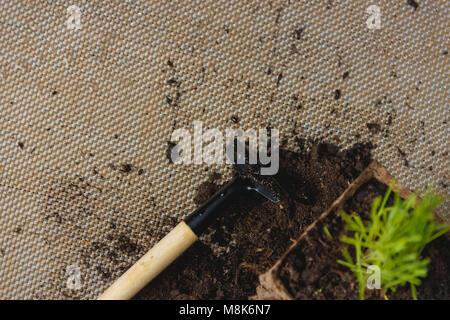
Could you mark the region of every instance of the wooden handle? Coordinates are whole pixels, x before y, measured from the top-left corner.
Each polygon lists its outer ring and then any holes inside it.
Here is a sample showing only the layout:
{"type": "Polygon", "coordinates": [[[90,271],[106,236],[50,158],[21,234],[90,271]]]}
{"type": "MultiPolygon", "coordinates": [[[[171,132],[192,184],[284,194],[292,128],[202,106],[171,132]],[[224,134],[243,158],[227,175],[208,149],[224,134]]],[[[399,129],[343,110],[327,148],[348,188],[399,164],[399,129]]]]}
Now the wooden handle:
{"type": "Polygon", "coordinates": [[[181,222],[177,226],[142,257],[104,292],[98,299],[101,300],[123,300],[131,298],[160,273],[178,257],[198,239],[197,236],[185,222],[181,222]]]}

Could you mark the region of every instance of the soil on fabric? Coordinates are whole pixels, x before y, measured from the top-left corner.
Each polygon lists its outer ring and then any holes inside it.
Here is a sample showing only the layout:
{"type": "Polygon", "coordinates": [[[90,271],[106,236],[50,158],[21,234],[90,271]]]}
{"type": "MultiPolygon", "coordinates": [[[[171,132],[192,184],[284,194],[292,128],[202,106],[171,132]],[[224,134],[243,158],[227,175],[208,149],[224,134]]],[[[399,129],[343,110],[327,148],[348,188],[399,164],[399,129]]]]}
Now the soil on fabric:
{"type": "MultiPolygon", "coordinates": [[[[350,214],[354,212],[360,214],[363,220],[367,220],[373,201],[377,196],[383,196],[388,188],[373,179],[358,189],[354,196],[342,206],[330,214],[322,221],[318,222],[315,228],[311,230],[296,250],[288,256],[280,272],[280,278],[292,296],[298,299],[359,299],[358,283],[353,273],[347,268],[337,263],[337,259],[343,259],[342,250],[345,245],[339,239],[340,235],[345,234],[344,223],[337,213],[343,211],[350,214]],[[333,238],[331,240],[324,230],[326,226],[333,238]]],[[[450,281],[448,274],[450,270],[450,237],[447,235],[437,239],[429,244],[423,252],[423,256],[431,258],[428,277],[422,280],[422,284],[417,288],[418,299],[450,299],[450,293],[449,289],[450,281]]],[[[388,299],[404,300],[412,298],[409,285],[386,294],[388,299]]],[[[365,299],[385,299],[380,290],[365,290],[365,299]]],[[[392,196],[388,203],[392,201],[392,196]]]]}
{"type": "MultiPolygon", "coordinates": [[[[280,203],[275,204],[254,193],[239,194],[229,204],[222,216],[207,232],[203,241],[198,241],[151,283],[137,295],[135,299],[246,299],[255,294],[258,283],[258,275],[266,271],[283,253],[292,243],[346,188],[362,171],[369,164],[371,144],[358,144],[346,151],[340,151],[336,145],[299,140],[300,153],[280,150],[280,168],[277,178],[287,194],[280,203]]],[[[210,179],[201,185],[195,198],[197,205],[203,203],[219,189],[217,174],[212,174],[210,179]]]]}

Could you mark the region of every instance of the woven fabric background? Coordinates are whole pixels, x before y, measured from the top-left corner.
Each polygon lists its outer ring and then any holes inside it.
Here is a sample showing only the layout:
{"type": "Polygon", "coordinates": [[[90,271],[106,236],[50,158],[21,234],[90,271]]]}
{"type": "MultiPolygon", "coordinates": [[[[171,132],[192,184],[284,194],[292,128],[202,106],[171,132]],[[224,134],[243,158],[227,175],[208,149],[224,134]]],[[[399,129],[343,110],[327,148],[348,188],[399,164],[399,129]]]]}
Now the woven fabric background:
{"type": "Polygon", "coordinates": [[[257,128],[270,126],[279,129],[289,148],[296,149],[295,136],[332,141],[345,148],[356,142],[373,141],[375,158],[411,190],[422,191],[429,181],[434,181],[437,190],[449,196],[449,61],[449,6],[447,1],[418,1],[415,9],[413,1],[229,1],[73,1],[1,0],[0,8],[0,298],[41,299],[95,298],[133,262],[176,224],[181,217],[194,209],[193,198],[196,187],[214,170],[229,177],[229,168],[224,166],[183,166],[170,164],[166,154],[171,134],[175,128],[193,129],[193,120],[200,120],[208,127],[223,130],[228,127],[257,128]],[[372,4],[380,6],[381,29],[368,29],[366,8],[372,4]],[[81,11],[81,28],[73,31],[67,25],[69,5],[76,5],[81,11]],[[69,272],[74,266],[80,270],[81,286],[78,290],[68,288],[69,272]]]}

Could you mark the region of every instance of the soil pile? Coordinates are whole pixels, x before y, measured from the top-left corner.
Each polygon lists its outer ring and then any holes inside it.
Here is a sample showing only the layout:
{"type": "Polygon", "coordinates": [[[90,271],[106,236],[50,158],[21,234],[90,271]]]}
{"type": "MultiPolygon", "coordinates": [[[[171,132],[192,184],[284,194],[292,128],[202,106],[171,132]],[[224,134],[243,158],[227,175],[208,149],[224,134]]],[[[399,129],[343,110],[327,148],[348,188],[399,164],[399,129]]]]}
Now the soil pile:
{"type": "MultiPolygon", "coordinates": [[[[225,210],[223,216],[210,229],[207,233],[205,242],[197,242],[157,278],[137,295],[136,299],[245,299],[255,294],[255,289],[258,284],[258,275],[268,269],[283,253],[291,243],[291,240],[297,238],[311,222],[335,200],[369,163],[371,144],[358,144],[346,151],[340,151],[336,145],[299,140],[300,152],[296,153],[284,150],[280,150],[280,168],[277,179],[288,194],[279,204],[271,203],[254,192],[238,195],[225,210]],[[224,248],[223,253],[216,256],[213,252],[212,247],[224,248]]],[[[207,200],[221,186],[217,185],[217,175],[213,174],[208,181],[202,184],[195,199],[196,203],[200,204],[207,200]]]]}

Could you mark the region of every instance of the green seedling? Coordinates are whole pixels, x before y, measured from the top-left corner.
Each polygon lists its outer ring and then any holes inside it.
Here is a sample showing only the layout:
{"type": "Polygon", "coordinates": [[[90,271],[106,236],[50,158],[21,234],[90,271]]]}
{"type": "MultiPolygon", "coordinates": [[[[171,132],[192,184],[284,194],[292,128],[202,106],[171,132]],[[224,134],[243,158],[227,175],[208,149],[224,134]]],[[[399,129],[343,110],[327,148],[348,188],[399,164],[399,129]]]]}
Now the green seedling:
{"type": "Polygon", "coordinates": [[[377,266],[380,271],[380,281],[384,296],[390,291],[395,292],[399,286],[410,285],[413,299],[417,299],[416,287],[422,283],[420,279],[427,276],[429,259],[421,257],[425,245],[450,230],[449,226],[445,224],[440,224],[435,221],[433,211],[442,201],[439,196],[435,196],[429,187],[420,202],[416,205],[417,195],[413,195],[404,201],[396,194],[394,198],[394,204],[390,207],[386,207],[392,189],[392,185],[386,193],[383,199],[377,197],[374,201],[371,209],[369,221],[363,222],[360,216],[355,213],[351,215],[341,211],[341,216],[346,224],[346,230],[352,232],[353,237],[344,235],[340,240],[354,248],[354,260],[347,247],[343,249],[343,260],[338,260],[339,263],[351,269],[358,279],[360,299],[364,299],[364,293],[369,275],[367,271],[369,266],[377,266]]]}
{"type": "Polygon", "coordinates": [[[332,239],[332,236],[329,230],[325,225],[323,228],[323,230],[324,232],[329,239],[332,239]]]}

